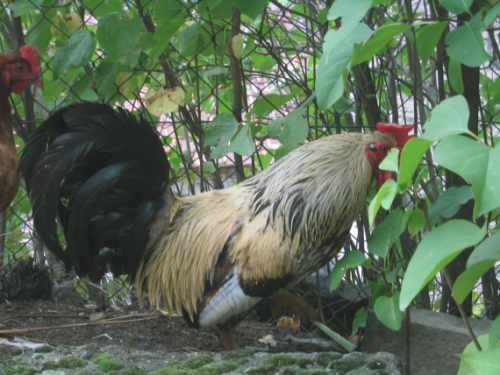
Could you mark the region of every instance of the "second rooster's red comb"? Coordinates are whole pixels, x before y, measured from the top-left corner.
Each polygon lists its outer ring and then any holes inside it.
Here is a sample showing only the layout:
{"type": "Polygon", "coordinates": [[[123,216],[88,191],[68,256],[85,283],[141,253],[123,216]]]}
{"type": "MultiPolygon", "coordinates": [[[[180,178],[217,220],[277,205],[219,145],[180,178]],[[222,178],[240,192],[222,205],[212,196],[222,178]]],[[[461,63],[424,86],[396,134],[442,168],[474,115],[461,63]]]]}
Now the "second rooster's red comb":
{"type": "Polygon", "coordinates": [[[397,142],[399,148],[402,149],[406,142],[413,136],[409,134],[415,129],[415,124],[408,125],[404,125],[389,123],[379,122],[375,125],[377,130],[382,133],[387,133],[393,135],[397,142]]]}

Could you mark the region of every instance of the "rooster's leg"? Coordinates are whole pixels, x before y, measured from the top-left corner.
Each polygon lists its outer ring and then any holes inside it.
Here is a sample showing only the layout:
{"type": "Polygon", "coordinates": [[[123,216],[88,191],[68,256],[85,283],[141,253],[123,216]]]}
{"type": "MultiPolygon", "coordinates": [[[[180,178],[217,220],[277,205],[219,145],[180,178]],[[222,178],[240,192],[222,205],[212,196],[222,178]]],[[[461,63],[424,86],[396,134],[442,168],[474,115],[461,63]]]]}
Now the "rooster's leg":
{"type": "Polygon", "coordinates": [[[234,335],[235,327],[237,325],[231,324],[226,324],[218,327],[218,332],[220,341],[225,351],[229,351],[238,349],[238,345],[234,335]]]}

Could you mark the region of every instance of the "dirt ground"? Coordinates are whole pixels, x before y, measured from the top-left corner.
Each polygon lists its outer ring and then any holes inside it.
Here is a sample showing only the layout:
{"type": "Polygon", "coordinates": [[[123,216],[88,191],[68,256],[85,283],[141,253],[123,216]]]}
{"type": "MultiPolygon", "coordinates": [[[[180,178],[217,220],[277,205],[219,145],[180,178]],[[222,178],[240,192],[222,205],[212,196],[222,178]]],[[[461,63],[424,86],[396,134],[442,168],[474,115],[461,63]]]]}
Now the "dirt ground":
{"type": "MultiPolygon", "coordinates": [[[[135,309],[127,309],[105,312],[104,316],[99,316],[90,308],[59,304],[45,301],[31,301],[29,302],[0,303],[0,338],[2,335],[1,331],[16,329],[28,329],[28,331],[14,335],[25,337],[32,341],[46,343],[52,345],[82,345],[91,342],[122,345],[135,349],[144,350],[160,350],[170,352],[223,351],[215,331],[200,330],[189,327],[182,317],[167,317],[148,311],[139,311],[135,309]],[[93,319],[98,318],[110,321],[129,321],[125,323],[111,324],[99,324],[93,319]],[[50,329],[34,330],[38,327],[51,327],[50,329]],[[80,326],[70,327],[66,325],[78,324],[80,326]]],[[[278,338],[288,333],[277,328],[275,324],[259,322],[250,318],[242,322],[237,328],[236,337],[240,346],[258,346],[260,338],[270,334],[278,338]]]]}

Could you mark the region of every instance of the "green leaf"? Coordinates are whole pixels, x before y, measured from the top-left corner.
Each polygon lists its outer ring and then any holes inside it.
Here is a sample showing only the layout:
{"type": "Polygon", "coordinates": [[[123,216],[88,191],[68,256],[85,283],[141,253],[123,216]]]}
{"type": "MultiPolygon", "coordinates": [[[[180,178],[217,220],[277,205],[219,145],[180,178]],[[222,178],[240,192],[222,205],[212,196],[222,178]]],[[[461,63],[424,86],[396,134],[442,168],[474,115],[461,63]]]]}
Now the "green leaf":
{"type": "Polygon", "coordinates": [[[400,150],[396,148],[392,148],[387,155],[382,161],[379,166],[379,169],[389,171],[398,172],[399,151],[400,150]]]}
{"type": "Polygon", "coordinates": [[[330,280],[329,289],[331,291],[338,289],[341,284],[342,280],[343,277],[345,273],[345,269],[343,268],[339,268],[335,267],[331,272],[329,276],[330,280]]]}
{"type": "Polygon", "coordinates": [[[451,58],[450,57],[448,67],[448,73],[449,83],[452,89],[458,94],[464,94],[464,88],[462,72],[462,67],[461,63],[451,58]]]}
{"type": "Polygon", "coordinates": [[[117,89],[116,80],[120,70],[119,64],[111,62],[110,59],[106,59],[100,63],[97,68],[94,72],[95,73],[96,89],[100,99],[106,102],[111,100],[117,93],[117,89]]]}
{"type": "Polygon", "coordinates": [[[228,151],[237,153],[241,155],[250,155],[255,152],[255,144],[252,138],[250,130],[250,126],[239,125],[234,136],[230,140],[228,147],[228,151]]]}
{"type": "Polygon", "coordinates": [[[219,158],[229,152],[235,152],[244,155],[249,155],[255,151],[255,146],[250,134],[249,127],[240,125],[231,113],[225,113],[216,117],[211,125],[208,126],[205,130],[206,138],[205,140],[207,144],[214,147],[211,153],[211,157],[215,159],[219,158]]]}
{"type": "Polygon", "coordinates": [[[377,298],[374,304],[374,311],[378,319],[387,327],[392,330],[397,331],[401,328],[402,314],[398,307],[399,303],[399,299],[397,295],[391,297],[381,296],[377,298]]]}
{"type": "Polygon", "coordinates": [[[45,14],[35,17],[33,22],[37,25],[36,32],[30,32],[26,37],[26,43],[32,45],[37,48],[37,49],[41,55],[45,54],[48,46],[51,41],[52,37],[52,33],[51,29],[52,25],[52,21],[48,18],[50,15],[46,13],[45,14]]]}
{"type": "Polygon", "coordinates": [[[491,80],[486,81],[488,82],[485,86],[486,91],[488,100],[491,104],[493,106],[497,104],[500,104],[500,79],[489,81],[491,80]]]}
{"type": "Polygon", "coordinates": [[[500,2],[498,3],[488,11],[483,20],[484,28],[486,28],[490,26],[490,24],[492,24],[500,14],[500,2]]]}
{"type": "MultiPolygon", "coordinates": [[[[250,1],[246,0],[233,0],[236,6],[239,8],[242,13],[247,15],[251,18],[255,18],[262,13],[268,4],[269,0],[254,0],[250,1]]],[[[228,1],[227,0],[222,2],[224,3],[228,1]]]]}
{"type": "Polygon", "coordinates": [[[260,117],[266,116],[274,110],[278,109],[284,105],[292,99],[292,95],[267,94],[269,95],[263,95],[258,98],[254,103],[253,110],[256,115],[260,117]]]}
{"type": "Polygon", "coordinates": [[[487,61],[491,58],[485,50],[484,39],[482,36],[483,26],[479,13],[468,22],[447,34],[446,42],[447,46],[446,51],[451,58],[465,65],[472,67],[478,67],[487,61]]]}
{"type": "Polygon", "coordinates": [[[423,211],[419,208],[415,208],[411,213],[408,219],[408,230],[411,235],[414,236],[418,233],[425,227],[426,221],[425,215],[423,211]]]}
{"type": "Polygon", "coordinates": [[[460,95],[457,95],[443,101],[432,110],[430,119],[426,121],[424,128],[425,130],[422,137],[429,140],[435,141],[454,134],[468,133],[468,127],[469,111],[467,103],[464,97],[460,95]]]}
{"type": "Polygon", "coordinates": [[[428,23],[423,25],[417,30],[416,35],[416,44],[419,57],[422,61],[426,61],[430,58],[434,51],[441,36],[447,25],[447,22],[441,21],[443,22],[436,22],[428,23]]]}
{"type": "Polygon", "coordinates": [[[336,0],[330,8],[327,17],[329,21],[335,20],[338,18],[342,18],[342,25],[344,26],[348,24],[355,24],[359,22],[365,15],[367,11],[371,8],[373,0],[357,0],[353,2],[352,0],[336,0]]]}
{"type": "Polygon", "coordinates": [[[388,211],[397,193],[397,183],[391,179],[384,182],[384,183],[370,203],[369,205],[368,212],[369,224],[371,228],[374,224],[374,220],[381,206],[388,211]]]}
{"type": "Polygon", "coordinates": [[[368,241],[368,250],[373,254],[385,258],[394,242],[397,241],[404,230],[406,225],[407,217],[401,209],[397,209],[390,212],[381,224],[377,225],[370,238],[368,241]]]}
{"type": "Polygon", "coordinates": [[[496,318],[492,324],[489,336],[489,349],[493,349],[498,346],[498,344],[500,340],[500,315],[496,317],[496,318]]]}
{"type": "Polygon", "coordinates": [[[222,143],[228,143],[231,138],[235,132],[238,126],[238,122],[231,113],[224,113],[217,116],[212,123],[205,128],[205,142],[210,146],[216,146],[222,143]]]}
{"type": "Polygon", "coordinates": [[[352,65],[356,65],[368,61],[377,54],[383,51],[386,46],[394,39],[394,37],[406,31],[411,28],[411,25],[404,23],[387,23],[377,29],[364,44],[355,48],[352,60],[352,65]]]}
{"type": "Polygon", "coordinates": [[[265,55],[259,54],[250,54],[250,59],[254,65],[257,70],[263,71],[267,71],[272,69],[277,63],[277,62],[273,57],[266,54],[265,55]]]}
{"type": "Polygon", "coordinates": [[[326,34],[323,46],[323,52],[319,64],[316,83],[316,88],[317,102],[321,109],[327,109],[337,101],[343,95],[343,86],[339,86],[344,72],[350,64],[353,50],[355,43],[363,43],[369,36],[371,31],[365,24],[359,23],[348,27],[344,25],[337,30],[331,30],[326,34]]]}
{"type": "Polygon", "coordinates": [[[408,187],[412,180],[414,173],[426,152],[433,142],[422,138],[415,138],[410,139],[405,145],[401,154],[400,163],[400,170],[397,181],[400,190],[402,191],[408,187]]]}
{"type": "Polygon", "coordinates": [[[468,186],[462,186],[460,187],[452,187],[440,194],[436,201],[429,207],[429,216],[432,222],[436,224],[443,219],[448,219],[453,217],[457,213],[461,206],[470,200],[473,196],[472,189],[468,186]]]}
{"type": "Polygon", "coordinates": [[[356,348],[356,346],[352,343],[337,333],[335,332],[325,325],[319,322],[314,322],[314,323],[319,329],[343,348],[348,352],[353,352],[356,348]]]}
{"type": "Polygon", "coordinates": [[[333,291],[339,287],[346,270],[350,269],[355,268],[364,264],[367,260],[363,253],[356,251],[349,251],[340,261],[336,262],[335,266],[330,275],[330,290],[333,291]]]}
{"type": "Polygon", "coordinates": [[[158,39],[157,45],[163,45],[163,49],[167,46],[169,41],[174,34],[184,23],[189,10],[186,10],[186,6],[181,0],[156,0],[153,9],[153,16],[156,21],[157,27],[155,38],[158,39]]]}
{"type": "Polygon", "coordinates": [[[467,261],[467,269],[474,266],[485,262],[489,263],[493,262],[494,263],[500,260],[500,232],[498,232],[487,238],[478,246],[475,249],[469,257],[467,261]]]}
{"type": "Polygon", "coordinates": [[[221,75],[225,75],[228,74],[228,69],[225,67],[219,66],[221,67],[215,67],[207,69],[204,71],[204,75],[208,77],[212,77],[221,75]]]}
{"type": "MultiPolygon", "coordinates": [[[[333,106],[333,110],[338,113],[340,114],[344,114],[354,109],[354,105],[353,101],[349,98],[345,96],[342,96],[333,106]]],[[[343,83],[343,80],[338,81],[343,83]]],[[[342,91],[343,93],[343,89],[342,87],[342,91]]]]}
{"type": "Polygon", "coordinates": [[[417,295],[433,277],[466,248],[474,245],[480,241],[484,235],[483,231],[475,225],[465,220],[451,220],[434,229],[425,235],[420,243],[411,259],[403,279],[400,300],[400,309],[405,310],[417,295]]]}
{"type": "Polygon", "coordinates": [[[113,12],[99,19],[97,33],[97,37],[100,44],[104,49],[109,57],[114,60],[133,67],[138,58],[140,51],[139,44],[143,27],[138,18],[132,18],[127,15],[117,12],[113,12]]]}
{"type": "Polygon", "coordinates": [[[53,60],[53,66],[54,78],[57,78],[71,68],[80,67],[88,63],[96,46],[96,42],[93,33],[85,30],[79,30],[73,33],[65,46],[57,50],[53,60]]]}
{"type": "Polygon", "coordinates": [[[305,118],[303,109],[297,109],[288,114],[286,117],[273,120],[269,127],[268,132],[269,136],[280,140],[281,142],[289,151],[306,140],[309,129],[305,118]]]}
{"type": "Polygon", "coordinates": [[[41,9],[41,6],[44,2],[44,0],[16,0],[16,1],[8,5],[8,6],[14,14],[15,17],[19,17],[29,15],[36,11],[41,9]]]}
{"type": "Polygon", "coordinates": [[[209,44],[209,36],[204,30],[200,23],[195,23],[182,29],[179,35],[179,49],[182,54],[186,56],[193,56],[203,51],[209,44]]]}
{"type": "Polygon", "coordinates": [[[476,217],[495,209],[500,206],[500,170],[500,146],[493,148],[487,146],[473,139],[463,136],[452,136],[445,139],[438,144],[435,150],[435,157],[438,164],[448,169],[461,176],[471,185],[475,200],[474,212],[476,217]]]}
{"type": "Polygon", "coordinates": [[[493,266],[494,262],[483,262],[474,265],[463,272],[459,276],[456,280],[453,286],[452,291],[452,296],[455,300],[459,304],[463,303],[465,299],[475,286],[480,277],[485,273],[493,266]]]}
{"type": "Polygon", "coordinates": [[[256,0],[252,1],[242,0],[211,0],[209,1],[199,2],[201,6],[209,12],[210,16],[218,19],[231,17],[234,8],[240,9],[241,12],[251,18],[255,18],[263,12],[269,1],[270,0],[256,0]]]}
{"type": "MultiPolygon", "coordinates": [[[[92,15],[98,18],[113,12],[120,12],[123,8],[123,0],[108,0],[104,1],[100,0],[82,0],[82,4],[84,9],[92,10],[92,15]]],[[[163,1],[165,0],[160,0],[163,1]]]]}
{"type": "Polygon", "coordinates": [[[360,307],[356,312],[353,319],[352,328],[352,335],[353,335],[357,334],[360,329],[366,327],[367,322],[368,318],[368,312],[366,308],[364,307],[360,307]]]}
{"type": "Polygon", "coordinates": [[[473,0],[440,0],[441,5],[449,11],[456,14],[460,14],[468,11],[473,2],[473,0]]]}
{"type": "Polygon", "coordinates": [[[478,337],[478,340],[483,350],[479,352],[473,342],[469,343],[461,355],[460,364],[458,375],[496,375],[500,374],[500,346],[498,342],[494,348],[490,347],[488,349],[488,335],[483,335],[478,337]]]}
{"type": "Polygon", "coordinates": [[[335,266],[337,267],[341,267],[346,269],[350,269],[355,268],[363,264],[367,261],[367,259],[363,253],[359,251],[353,250],[347,253],[341,260],[337,262],[335,266]]]}

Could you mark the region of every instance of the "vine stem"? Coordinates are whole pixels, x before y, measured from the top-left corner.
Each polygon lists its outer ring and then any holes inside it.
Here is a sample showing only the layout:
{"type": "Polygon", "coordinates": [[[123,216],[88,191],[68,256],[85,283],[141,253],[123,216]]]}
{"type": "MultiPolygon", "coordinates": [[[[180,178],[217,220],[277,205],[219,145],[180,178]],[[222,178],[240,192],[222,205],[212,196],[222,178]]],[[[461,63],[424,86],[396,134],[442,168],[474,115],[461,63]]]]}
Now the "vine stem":
{"type": "MultiPolygon", "coordinates": [[[[475,346],[478,351],[482,351],[481,345],[477,339],[477,337],[474,332],[470,323],[470,320],[465,312],[462,304],[454,300],[460,314],[464,323],[466,329],[470,337],[473,341],[475,346]]],[[[432,223],[428,214],[428,211],[425,206],[423,210],[426,224],[426,229],[431,232],[432,229],[432,223]]],[[[445,267],[442,271],[446,283],[452,291],[452,283],[451,278],[448,271],[445,267]]]]}
{"type": "MultiPolygon", "coordinates": [[[[466,329],[469,335],[472,339],[476,348],[478,351],[482,351],[482,348],[472,328],[469,317],[467,315],[464,310],[463,305],[455,300],[455,303],[458,309],[464,323],[466,329]]],[[[446,282],[451,291],[452,289],[452,285],[451,278],[447,269],[446,268],[443,270],[443,274],[446,282]]]]}

